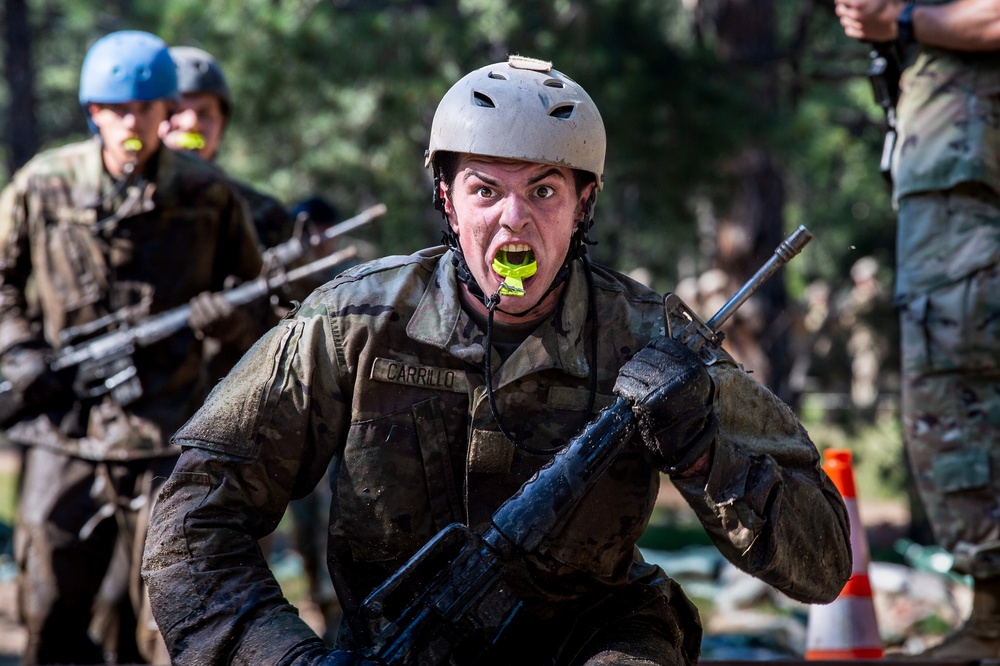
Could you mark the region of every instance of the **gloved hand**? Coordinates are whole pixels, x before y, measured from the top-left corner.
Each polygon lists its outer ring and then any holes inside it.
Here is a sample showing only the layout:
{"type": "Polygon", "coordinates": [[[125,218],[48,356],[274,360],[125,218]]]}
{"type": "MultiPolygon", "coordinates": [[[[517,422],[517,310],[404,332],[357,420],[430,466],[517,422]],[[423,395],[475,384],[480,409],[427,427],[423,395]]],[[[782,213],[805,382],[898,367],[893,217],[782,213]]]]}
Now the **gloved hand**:
{"type": "Polygon", "coordinates": [[[11,385],[0,398],[0,426],[23,412],[38,409],[62,399],[69,399],[71,388],[67,378],[52,371],[46,359],[51,350],[47,348],[23,348],[10,351],[5,356],[2,363],[2,378],[11,385]]]}
{"type": "Polygon", "coordinates": [[[714,397],[714,382],[703,364],[694,352],[671,338],[663,337],[652,341],[621,368],[614,389],[615,393],[630,402],[644,442],[660,460],[662,469],[669,473],[682,473],[701,458],[709,449],[716,435],[718,422],[712,406],[714,397]]]}
{"type": "Polygon", "coordinates": [[[207,291],[199,294],[189,302],[190,309],[189,324],[199,338],[210,337],[214,338],[225,344],[237,342],[248,334],[252,327],[252,323],[249,315],[231,304],[221,295],[207,291]]]}

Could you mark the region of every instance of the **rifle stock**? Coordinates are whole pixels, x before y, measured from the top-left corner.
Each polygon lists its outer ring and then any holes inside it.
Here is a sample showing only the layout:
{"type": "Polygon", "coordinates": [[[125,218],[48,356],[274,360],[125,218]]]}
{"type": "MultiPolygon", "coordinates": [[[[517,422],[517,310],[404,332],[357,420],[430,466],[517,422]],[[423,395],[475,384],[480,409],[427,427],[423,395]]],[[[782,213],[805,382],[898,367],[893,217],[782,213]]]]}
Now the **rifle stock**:
{"type": "MultiPolygon", "coordinates": [[[[361,651],[364,656],[387,666],[474,663],[475,657],[497,642],[522,605],[506,579],[505,572],[521,556],[534,551],[565,522],[575,506],[594,486],[635,432],[636,423],[629,403],[620,397],[591,422],[493,514],[491,526],[481,536],[460,523],[447,526],[362,602],[360,614],[367,643],[361,651]]],[[[685,319],[686,325],[667,329],[668,333],[708,359],[721,342],[720,326],[782,265],[796,255],[813,236],[802,226],[781,243],[770,260],[707,322],[700,319],[684,302],[669,292],[663,299],[668,326],[672,315],[685,319]]]]}
{"type": "Polygon", "coordinates": [[[900,82],[903,66],[899,45],[895,42],[877,42],[871,44],[870,56],[871,60],[867,74],[872,85],[875,100],[883,110],[886,120],[886,130],[880,160],[879,169],[884,178],[891,184],[892,157],[895,147],[897,134],[895,113],[900,91],[900,82]]]}

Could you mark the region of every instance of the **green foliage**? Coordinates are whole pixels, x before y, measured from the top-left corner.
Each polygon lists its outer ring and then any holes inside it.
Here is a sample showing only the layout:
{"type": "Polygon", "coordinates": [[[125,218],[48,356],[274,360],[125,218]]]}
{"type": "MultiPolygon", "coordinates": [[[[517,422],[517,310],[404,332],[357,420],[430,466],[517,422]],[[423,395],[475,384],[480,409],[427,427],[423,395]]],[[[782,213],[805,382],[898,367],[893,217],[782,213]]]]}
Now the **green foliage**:
{"type": "Polygon", "coordinates": [[[899,417],[894,411],[881,413],[873,422],[862,424],[850,421],[847,425],[832,423],[824,412],[805,406],[801,418],[812,439],[819,449],[849,449],[852,453],[852,465],[859,498],[870,500],[882,500],[906,496],[907,470],[903,462],[903,448],[899,417]]]}
{"type": "Polygon", "coordinates": [[[779,2],[779,57],[772,63],[741,68],[720,62],[707,42],[694,38],[689,14],[679,2],[608,0],[586,3],[573,0],[443,0],[438,2],[273,0],[215,3],[186,0],[112,3],[99,10],[77,0],[46,0],[32,6],[39,80],[39,117],[46,146],[81,137],[87,132],[75,98],[79,67],[88,44],[112,29],[135,28],[153,31],[170,43],[198,45],[218,56],[234,90],[235,108],[220,161],[227,170],[290,203],[314,193],[324,193],[348,214],[376,201],[386,202],[390,213],[366,233],[387,252],[406,252],[437,241],[442,220],[429,206],[430,182],[422,158],[436,102],[452,82],[471,69],[516,53],[548,59],[582,83],[600,105],[608,131],[607,187],[598,206],[595,257],[626,271],[642,265],[664,286],[677,281],[677,260],[696,249],[694,200],[701,198],[723,202],[733,189],[726,178],[726,161],[747,143],[764,144],[781,156],[787,181],[789,226],[806,221],[824,246],[810,267],[816,276],[835,275],[864,253],[886,251],[891,215],[886,194],[874,173],[881,124],[862,79],[831,85],[816,82],[832,52],[847,53],[859,75],[865,64],[863,51],[844,38],[830,13],[805,22],[797,3],[779,2]],[[771,79],[776,94],[770,106],[755,92],[771,79]],[[803,23],[811,27],[804,46],[788,44],[803,23]]]}
{"type": "Polygon", "coordinates": [[[775,0],[775,42],[754,58],[722,58],[718,36],[690,11],[696,3],[654,0],[334,0],[248,0],[233,4],[194,0],[112,2],[101,5],[73,0],[40,0],[31,4],[42,148],[81,138],[88,132],[76,96],[79,67],[89,44],[111,30],[133,28],[156,32],[169,43],[199,46],[215,54],[227,73],[236,104],[219,161],[226,170],[291,204],[314,193],[328,196],[346,216],[380,200],[388,206],[388,215],[358,233],[385,253],[405,253],[439,241],[442,220],[430,205],[431,182],[422,162],[431,122],[439,97],[465,72],[515,53],[546,59],[581,83],[598,104],[608,131],[607,185],[598,202],[592,257],[622,270],[647,269],[651,285],[665,292],[702,265],[699,220],[706,205],[721,210],[738,191],[736,156],[750,147],[768,151],[781,167],[786,229],[803,223],[815,234],[805,260],[792,261],[786,272],[792,299],[802,299],[808,285],[823,284],[833,293],[849,283],[849,269],[859,257],[874,256],[885,269],[879,274],[889,289],[895,221],[887,186],[877,171],[884,121],[864,74],[869,60],[864,46],[845,38],[828,3],[775,0]]]}

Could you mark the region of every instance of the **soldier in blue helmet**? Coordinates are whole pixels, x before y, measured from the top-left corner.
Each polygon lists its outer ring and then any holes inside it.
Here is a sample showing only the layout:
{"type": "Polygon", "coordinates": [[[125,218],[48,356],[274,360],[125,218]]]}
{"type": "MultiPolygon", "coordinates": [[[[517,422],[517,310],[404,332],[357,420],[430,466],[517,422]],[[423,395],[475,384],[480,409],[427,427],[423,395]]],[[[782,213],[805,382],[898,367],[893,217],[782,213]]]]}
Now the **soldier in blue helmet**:
{"type": "Polygon", "coordinates": [[[91,633],[93,604],[112,561],[123,556],[133,584],[129,615],[119,614],[120,626],[99,628],[100,636],[120,635],[112,657],[121,664],[146,662],[159,639],[155,626],[136,638],[138,606],[144,596],[139,583],[137,554],[142,550],[147,515],[159,484],[174,466],[179,449],[169,443],[170,436],[196,409],[209,388],[201,355],[209,338],[242,352],[257,338],[264,314],[237,310],[215,295],[230,276],[244,280],[258,277],[263,263],[247,210],[224,174],[204,161],[163,147],[157,132],[178,98],[176,69],[165,44],[156,36],[141,31],[120,31],[102,37],[89,49],[82,66],[79,99],[94,137],[36,155],[0,194],[0,371],[9,383],[19,411],[4,424],[7,438],[25,449],[15,547],[18,570],[18,607],[29,638],[22,664],[104,663],[109,656],[91,633]],[[127,310],[134,319],[191,303],[191,328],[131,354],[130,391],[81,392],[81,375],[55,373],[48,363],[54,351],[74,341],[65,335],[127,310]]]}

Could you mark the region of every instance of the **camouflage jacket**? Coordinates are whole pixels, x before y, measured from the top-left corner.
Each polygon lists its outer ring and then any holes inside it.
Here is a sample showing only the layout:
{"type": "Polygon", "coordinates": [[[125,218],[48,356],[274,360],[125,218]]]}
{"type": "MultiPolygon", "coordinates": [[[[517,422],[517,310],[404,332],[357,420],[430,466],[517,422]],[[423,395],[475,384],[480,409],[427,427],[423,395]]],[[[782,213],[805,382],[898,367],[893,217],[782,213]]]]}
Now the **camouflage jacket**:
{"type": "MultiPolygon", "coordinates": [[[[920,45],[909,67],[904,70],[897,112],[898,141],[893,161],[894,195],[899,211],[896,252],[898,259],[895,288],[897,304],[908,302],[931,290],[953,282],[997,263],[1000,252],[1000,230],[996,222],[996,198],[1000,191],[1000,52],[957,52],[920,45]],[[961,198],[942,202],[940,194],[964,184],[961,198]],[[948,222],[934,211],[946,208],[951,211],[948,222]]],[[[930,4],[943,4],[926,0],[930,4]]]]}
{"type": "MultiPolygon", "coordinates": [[[[958,52],[922,45],[902,74],[900,98],[896,110],[898,137],[893,162],[895,193],[897,198],[921,191],[948,189],[961,182],[982,182],[1000,194],[1000,53],[958,52]]],[[[926,4],[944,4],[938,1],[926,4]]]]}
{"type": "MultiPolygon", "coordinates": [[[[308,494],[331,464],[330,567],[349,623],[361,599],[447,524],[460,522],[482,531],[495,510],[552,456],[527,454],[502,437],[491,413],[482,370],[484,335],[461,307],[451,253],[439,247],[407,257],[384,258],[351,269],[323,287],[258,342],[175,437],[185,450],[159,497],[147,543],[144,570],[155,615],[176,663],[308,663],[294,656],[322,645],[282,597],[255,541],[277,525],[289,500],[308,494]]],[[[675,481],[721,550],[736,564],[800,601],[830,601],[836,597],[851,571],[848,517],[838,492],[820,468],[819,454],[790,410],[731,361],[710,366],[717,383],[722,427],[707,476],[675,481]]],[[[636,548],[658,495],[660,473],[642,445],[631,442],[574,511],[571,521],[530,557],[537,602],[527,605],[518,630],[497,649],[525,664],[525,635],[536,641],[532,654],[555,655],[584,609],[597,610],[597,626],[622,615],[644,612],[655,622],[670,620],[696,648],[701,635],[696,611],[664,572],[643,562],[636,548]],[[624,592],[628,603],[604,604],[624,592]]],[[[505,362],[493,351],[495,399],[500,416],[535,448],[549,448],[576,435],[598,410],[613,401],[612,391],[620,365],[664,329],[662,296],[606,268],[593,267],[599,333],[596,368],[590,367],[587,283],[578,262],[573,268],[561,305],[505,362]],[[598,400],[593,414],[586,413],[590,372],[596,372],[598,400]]],[[[341,645],[353,645],[350,624],[341,629],[341,645]]]]}
{"type": "MultiPolygon", "coordinates": [[[[40,153],[20,170],[0,196],[0,367],[10,350],[42,341],[56,349],[63,346],[59,333],[68,327],[79,326],[127,306],[136,308],[138,316],[182,306],[203,290],[221,291],[228,275],[247,280],[258,276],[262,261],[246,209],[219,170],[193,157],[162,148],[139,181],[121,192],[104,169],[98,138],[40,153]]],[[[73,455],[93,459],[128,459],[178,453],[169,436],[194,413],[207,392],[202,369],[202,343],[186,328],[166,340],[135,351],[134,362],[144,393],[139,400],[123,408],[108,396],[71,407],[52,407],[46,414],[16,423],[6,434],[13,441],[56,448],[73,455]]]]}

